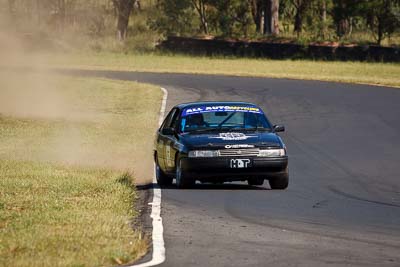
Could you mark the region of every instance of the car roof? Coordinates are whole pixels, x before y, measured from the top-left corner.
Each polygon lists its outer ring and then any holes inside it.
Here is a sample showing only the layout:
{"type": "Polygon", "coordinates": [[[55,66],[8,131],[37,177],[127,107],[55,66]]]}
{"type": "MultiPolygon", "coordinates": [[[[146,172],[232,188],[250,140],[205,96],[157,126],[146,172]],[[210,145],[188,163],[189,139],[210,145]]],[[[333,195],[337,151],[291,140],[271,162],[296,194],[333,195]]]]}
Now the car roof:
{"type": "Polygon", "coordinates": [[[253,103],[248,102],[234,101],[202,101],[198,102],[194,102],[182,103],[175,106],[176,107],[182,109],[189,107],[199,106],[208,105],[239,105],[256,106],[257,108],[257,105],[253,103]]]}

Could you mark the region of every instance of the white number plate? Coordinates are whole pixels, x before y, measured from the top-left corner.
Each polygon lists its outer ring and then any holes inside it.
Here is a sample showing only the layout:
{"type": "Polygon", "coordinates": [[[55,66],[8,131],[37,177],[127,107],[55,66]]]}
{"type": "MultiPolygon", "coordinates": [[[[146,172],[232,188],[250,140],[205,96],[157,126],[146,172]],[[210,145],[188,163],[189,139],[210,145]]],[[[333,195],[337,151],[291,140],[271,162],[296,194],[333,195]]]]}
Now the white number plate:
{"type": "Polygon", "coordinates": [[[251,167],[251,160],[249,159],[231,159],[230,162],[230,168],[246,168],[251,167]]]}

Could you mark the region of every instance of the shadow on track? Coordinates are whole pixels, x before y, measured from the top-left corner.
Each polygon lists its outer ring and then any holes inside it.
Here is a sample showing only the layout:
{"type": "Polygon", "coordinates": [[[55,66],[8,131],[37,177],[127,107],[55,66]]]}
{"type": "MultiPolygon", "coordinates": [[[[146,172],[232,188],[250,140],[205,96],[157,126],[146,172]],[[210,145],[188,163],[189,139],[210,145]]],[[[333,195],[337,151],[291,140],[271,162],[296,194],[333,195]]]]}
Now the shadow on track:
{"type": "Polygon", "coordinates": [[[139,185],[135,186],[138,191],[151,189],[152,188],[170,189],[183,190],[272,190],[270,189],[265,187],[259,186],[252,186],[244,184],[227,183],[221,184],[217,184],[207,183],[203,184],[197,183],[193,186],[189,188],[185,189],[178,189],[175,184],[173,184],[169,186],[161,186],[161,188],[158,184],[154,183],[150,183],[152,184],[139,185]]]}

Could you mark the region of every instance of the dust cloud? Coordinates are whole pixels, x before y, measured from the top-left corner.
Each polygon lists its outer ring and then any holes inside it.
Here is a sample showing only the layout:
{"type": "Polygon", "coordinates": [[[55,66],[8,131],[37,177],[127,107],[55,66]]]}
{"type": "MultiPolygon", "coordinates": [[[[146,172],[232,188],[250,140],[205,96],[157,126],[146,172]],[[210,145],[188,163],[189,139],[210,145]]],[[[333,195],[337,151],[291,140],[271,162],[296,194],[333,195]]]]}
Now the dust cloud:
{"type": "MultiPolygon", "coordinates": [[[[12,33],[0,28],[0,116],[26,120],[32,120],[56,122],[58,120],[88,120],[91,116],[83,112],[79,113],[73,110],[74,105],[62,93],[58,88],[57,78],[53,73],[42,68],[44,62],[40,60],[24,48],[23,40],[12,33]]],[[[58,162],[64,164],[75,164],[82,163],[83,155],[79,145],[83,142],[79,129],[76,128],[73,123],[69,123],[63,130],[55,136],[51,136],[41,147],[39,151],[36,150],[32,155],[22,155],[28,157],[29,160],[36,160],[58,162]]],[[[36,141],[24,136],[19,138],[30,140],[30,145],[34,146],[36,141]]],[[[46,139],[42,137],[37,137],[37,142],[44,142],[40,139],[46,139]]],[[[41,134],[47,135],[46,131],[41,134]]]]}
{"type": "Polygon", "coordinates": [[[54,90],[55,84],[52,73],[40,67],[45,63],[25,48],[23,39],[14,32],[5,30],[1,26],[6,24],[0,22],[0,113],[6,115],[21,117],[35,117],[52,118],[63,117],[69,114],[70,109],[69,105],[58,92],[54,90]]]}
{"type": "MultiPolygon", "coordinates": [[[[1,151],[0,156],[8,158],[12,154],[17,154],[21,159],[26,160],[53,162],[69,165],[90,166],[133,172],[136,177],[136,182],[140,184],[151,182],[151,167],[151,157],[142,150],[135,154],[140,156],[132,156],[132,150],[115,153],[115,149],[111,148],[112,144],[108,144],[102,140],[99,146],[90,140],[82,127],[82,124],[94,125],[104,115],[88,108],[77,107],[74,99],[67,95],[64,90],[59,90],[59,79],[63,77],[43,68],[47,64],[40,57],[28,50],[22,39],[13,33],[0,27],[0,124],[1,118],[9,117],[15,119],[38,121],[44,121],[50,124],[62,124],[61,130],[48,129],[48,132],[41,132],[42,136],[32,138],[31,133],[23,133],[20,138],[25,141],[18,140],[18,143],[25,143],[29,146],[40,148],[19,147],[11,144],[2,147],[8,147],[9,151],[1,151]],[[24,152],[15,153],[16,149],[34,151],[30,154],[24,152]],[[139,162],[140,158],[146,158],[146,163],[139,162]],[[50,137],[42,137],[46,134],[50,137]]],[[[7,141],[0,135],[0,145],[7,141]]]]}

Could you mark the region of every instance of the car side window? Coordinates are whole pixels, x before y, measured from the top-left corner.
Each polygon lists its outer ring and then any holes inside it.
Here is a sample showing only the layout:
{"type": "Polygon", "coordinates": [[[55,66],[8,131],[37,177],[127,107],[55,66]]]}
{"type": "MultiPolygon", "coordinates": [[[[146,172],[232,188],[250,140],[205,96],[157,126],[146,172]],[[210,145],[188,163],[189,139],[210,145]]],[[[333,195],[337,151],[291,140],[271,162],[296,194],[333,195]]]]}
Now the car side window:
{"type": "Polygon", "coordinates": [[[160,128],[161,129],[167,128],[171,127],[171,123],[173,119],[175,114],[177,113],[176,110],[178,109],[174,108],[176,109],[171,110],[165,119],[163,123],[160,128]]]}
{"type": "Polygon", "coordinates": [[[179,110],[178,108],[172,118],[170,127],[176,129],[180,128],[179,127],[179,110]]]}
{"type": "Polygon", "coordinates": [[[176,120],[178,119],[179,111],[177,108],[175,108],[169,112],[163,123],[160,128],[161,129],[167,128],[171,128],[175,127],[176,120]]]}

